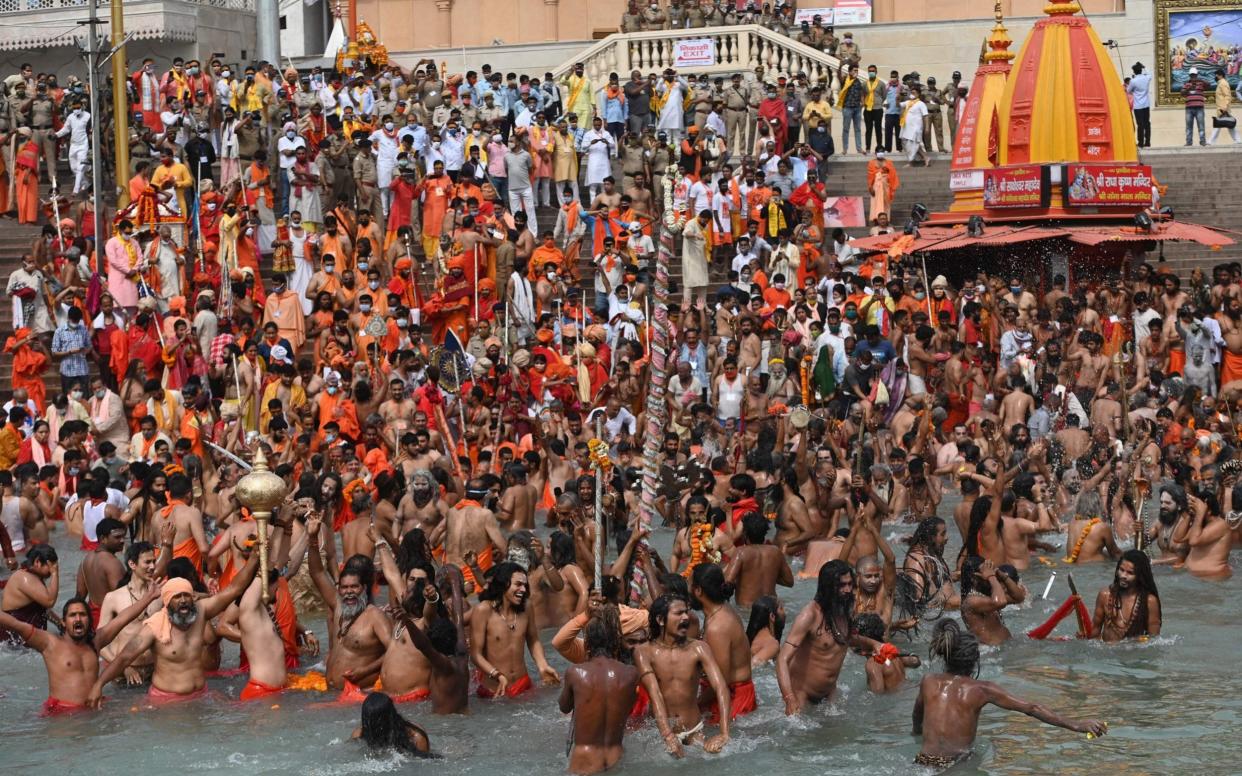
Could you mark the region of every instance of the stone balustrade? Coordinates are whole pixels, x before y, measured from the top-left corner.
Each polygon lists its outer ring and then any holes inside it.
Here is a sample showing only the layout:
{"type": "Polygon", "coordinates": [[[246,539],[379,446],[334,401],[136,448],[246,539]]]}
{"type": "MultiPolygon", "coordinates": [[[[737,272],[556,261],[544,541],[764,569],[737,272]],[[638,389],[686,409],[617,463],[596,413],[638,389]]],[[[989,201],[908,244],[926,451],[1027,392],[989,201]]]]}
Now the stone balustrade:
{"type": "Polygon", "coordinates": [[[553,71],[556,78],[569,73],[576,62],[582,62],[587,76],[595,83],[604,83],[612,72],[619,73],[623,82],[634,69],[644,74],[662,72],[665,68],[674,67],[683,74],[727,74],[750,71],[761,65],[769,76],[792,76],[804,71],[812,83],[823,80],[829,84],[841,65],[841,60],[758,25],[739,25],[695,29],[616,33],[595,43],[573,59],[563,63],[553,71]],[[711,39],[715,45],[714,64],[676,67],[673,50],[678,40],[711,39]]]}

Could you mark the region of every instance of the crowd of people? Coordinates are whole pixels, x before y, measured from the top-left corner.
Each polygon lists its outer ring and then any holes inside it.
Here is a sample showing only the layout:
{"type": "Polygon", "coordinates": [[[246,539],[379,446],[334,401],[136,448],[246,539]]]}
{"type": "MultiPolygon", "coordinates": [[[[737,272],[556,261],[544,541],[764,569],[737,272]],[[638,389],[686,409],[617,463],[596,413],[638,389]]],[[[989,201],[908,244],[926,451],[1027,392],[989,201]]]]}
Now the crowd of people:
{"type": "MultiPolygon", "coordinates": [[[[909,261],[856,251],[842,230],[826,231],[819,126],[767,117],[731,124],[675,73],[665,73],[637,124],[629,85],[592,88],[579,69],[562,79],[389,66],[365,75],[177,61],[162,75],[148,61],[132,79],[135,163],[127,208],[107,208],[111,237],[89,232],[90,188],[62,219],[54,215],[11,276],[13,392],[0,433],[0,547],[10,571],[0,601],[0,628],[46,658],[49,714],[97,709],[110,684],[145,687],[151,705],[201,698],[229,640],[242,644],[245,701],[287,691],[330,692],[363,708],[363,740],[425,753],[431,742],[394,707],[427,699],[434,714],[463,713],[478,698],[517,698],[540,684],[561,684],[560,710],[573,713],[572,772],[595,773],[620,761],[625,726],[652,719],[672,756],[693,745],[720,752],[737,717],[778,701],[791,716],[832,698],[849,653],[860,654],[872,692],[900,689],[931,626],[929,654],[944,670],[924,673],[913,715],[922,764],[943,767],[970,753],[980,709],[989,703],[1097,737],[1104,723],[1070,720],[977,678],[979,647],[1011,640],[1002,612],[1028,595],[1019,577],[1041,553],[1063,552],[1065,564],[1115,563],[1115,576],[1090,607],[1074,595],[1034,639],[1075,613],[1079,635],[1110,643],[1159,635],[1164,611],[1152,570],[1224,579],[1239,532],[1235,405],[1242,396],[1242,264],[1224,264],[1187,282],[1153,265],[1071,286],[996,263],[976,273],[930,279],[909,261]],[[268,575],[260,574],[256,517],[239,501],[239,478],[266,464],[290,493],[271,520],[268,575]],[[679,233],[666,371],[656,370],[656,248],[662,228],[679,233]],[[786,628],[779,587],[814,586],[816,592],[786,628]],[[66,601],[57,556],[75,543],[85,553],[66,601]],[[774,670],[782,698],[757,698],[753,671],[774,670]],[[310,623],[327,620],[324,670],[302,670],[321,650],[310,623]],[[733,154],[726,140],[752,128],[765,145],[733,154]],[[913,524],[905,550],[890,546],[891,530],[913,524]],[[547,660],[549,647],[572,665],[562,676],[547,660]],[[950,532],[961,538],[962,553],[945,557],[950,532]],[[1158,503],[1158,520],[1144,520],[1145,499],[1158,503]]],[[[896,174],[881,155],[869,171],[875,230],[886,230],[896,174]]],[[[25,72],[9,88],[55,94],[54,79],[25,72]]],[[[851,65],[842,95],[861,82],[851,65]]]]}

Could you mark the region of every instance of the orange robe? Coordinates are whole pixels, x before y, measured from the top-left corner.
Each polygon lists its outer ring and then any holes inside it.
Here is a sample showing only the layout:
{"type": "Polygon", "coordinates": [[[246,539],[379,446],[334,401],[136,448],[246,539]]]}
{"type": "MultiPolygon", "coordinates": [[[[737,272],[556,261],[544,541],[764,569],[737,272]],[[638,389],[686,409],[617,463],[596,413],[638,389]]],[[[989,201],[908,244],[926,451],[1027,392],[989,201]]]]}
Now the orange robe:
{"type": "Polygon", "coordinates": [[[555,264],[559,275],[563,271],[565,255],[559,248],[541,245],[533,251],[530,259],[528,271],[528,277],[533,283],[544,271],[546,264],[551,263],[555,264]]]}
{"type": "Polygon", "coordinates": [[[16,345],[18,339],[28,336],[31,332],[27,327],[16,330],[15,335],[8,338],[4,347],[4,352],[12,355],[12,385],[14,389],[23,388],[27,390],[29,398],[35,401],[41,414],[46,408],[46,391],[43,379],[43,375],[48,365],[48,358],[42,353],[35,350],[27,343],[16,345]]]}
{"type": "Polygon", "coordinates": [[[39,219],[38,175],[38,146],[31,140],[21,146],[16,158],[16,208],[18,212],[18,221],[22,224],[36,224],[39,219]]]}
{"type": "Polygon", "coordinates": [[[319,432],[322,439],[324,426],[328,423],[334,421],[339,425],[341,434],[356,440],[360,438],[361,433],[354,403],[340,394],[333,396],[323,389],[317,397],[319,416],[319,432]]]}

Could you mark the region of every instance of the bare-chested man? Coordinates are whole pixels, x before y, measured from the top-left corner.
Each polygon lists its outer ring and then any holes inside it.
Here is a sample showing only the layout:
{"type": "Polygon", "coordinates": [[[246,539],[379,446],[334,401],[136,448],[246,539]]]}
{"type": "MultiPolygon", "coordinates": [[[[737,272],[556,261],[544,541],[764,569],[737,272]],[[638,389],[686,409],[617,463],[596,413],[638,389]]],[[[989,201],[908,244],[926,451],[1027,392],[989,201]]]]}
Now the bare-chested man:
{"type": "Polygon", "coordinates": [[[124,547],[127,532],[126,527],[120,520],[108,517],[99,522],[96,528],[99,545],[95,550],[84,556],[78,569],[76,589],[76,596],[87,600],[91,611],[92,629],[99,626],[103,602],[108,593],[117,588],[125,574],[125,567],[115,555],[124,547]]]}
{"type": "Polygon", "coordinates": [[[615,623],[609,625],[604,618],[596,616],[589,620],[585,627],[586,660],[567,669],[559,701],[561,713],[572,713],[572,748],[569,754],[569,772],[577,774],[594,774],[608,769],[619,763],[623,755],[623,737],[630,712],[636,702],[639,672],[633,665],[621,662],[621,635],[615,623]]]}
{"type": "Polygon", "coordinates": [[[215,595],[196,600],[191,582],[181,578],[170,579],[161,586],[162,610],[147,618],[138,634],[129,641],[115,661],[111,662],[96,681],[87,698],[87,705],[98,709],[102,702],[103,687],[121,675],[126,667],[139,655],[151,649],[155,656],[155,666],[147,699],[150,704],[157,705],[194,699],[206,694],[206,685],[203,652],[206,647],[206,629],[209,621],[223,612],[249,585],[258,567],[258,556],[256,552],[246,566],[228,586],[215,595]]]}
{"type": "Polygon", "coordinates": [[[792,571],[784,554],[778,546],[765,543],[770,521],[761,514],[752,511],[743,517],[742,526],[746,543],[735,548],[725,572],[725,581],[736,588],[736,603],[739,608],[745,609],[762,596],[776,594],[776,586],[792,587],[794,580],[792,571]]]}
{"type": "MultiPolygon", "coordinates": [[[[1221,516],[1214,513],[1204,501],[1188,494],[1189,510],[1184,512],[1173,533],[1172,540],[1174,544],[1187,543],[1190,549],[1185,562],[1186,569],[1195,576],[1217,580],[1227,579],[1233,574],[1229,562],[1229,556],[1232,546],[1232,532],[1228,522],[1221,516]]],[[[1234,498],[1242,495],[1242,487],[1236,486],[1225,498],[1225,509],[1233,509],[1234,498]]]]}
{"type": "Polygon", "coordinates": [[[354,698],[372,687],[379,676],[383,658],[391,639],[392,625],[383,612],[370,603],[370,580],[348,568],[340,573],[335,584],[324,568],[319,546],[322,525],[319,519],[313,518],[307,522],[310,549],[308,553],[309,573],[329,611],[329,647],[326,676],[328,687],[344,690],[342,697],[354,698]]]}
{"type": "Polygon", "coordinates": [[[241,636],[241,643],[249,665],[249,678],[239,697],[243,701],[253,700],[280,693],[285,686],[287,679],[285,648],[274,609],[280,573],[278,569],[269,569],[267,584],[271,602],[265,604],[262,597],[263,580],[256,576],[238,601],[238,625],[241,636]]]}
{"type": "Polygon", "coordinates": [[[87,709],[87,699],[99,673],[99,650],[110,643],[130,623],[145,612],[148,606],[159,598],[158,589],[153,587],[147,594],[135,601],[108,624],[98,631],[93,628],[90,605],[81,597],[71,598],[62,608],[63,635],[54,635],[0,611],[0,626],[21,638],[25,644],[43,655],[48,676],[48,697],[41,708],[44,717],[87,709]]]}
{"type": "Polygon", "coordinates": [[[488,490],[483,481],[476,478],[468,483],[466,497],[450,508],[440,530],[429,537],[433,546],[439,545],[436,538],[442,534],[445,553],[444,562],[462,567],[467,582],[479,590],[483,583],[475,578],[469,567],[476,564],[483,572],[487,572],[495,563],[496,555],[507,545],[494,513],[482,505],[481,500],[487,497],[488,490]],[[476,563],[467,563],[467,553],[476,563]]]}
{"type": "Polygon", "coordinates": [[[391,438],[399,440],[411,426],[412,418],[417,406],[406,390],[405,382],[399,377],[389,380],[388,394],[389,398],[380,404],[378,412],[385,422],[385,434],[391,438]]]}
{"type": "Polygon", "coordinates": [[[559,684],[559,674],[547,663],[534,615],[525,609],[529,594],[528,575],[518,564],[506,561],[496,566],[485,589],[480,595],[481,604],[472,611],[470,648],[478,679],[477,695],[482,698],[516,697],[534,688],[527,670],[524,654],[528,648],[545,685],[559,684]]]}
{"type": "Polygon", "coordinates": [[[203,562],[210,550],[204,531],[201,511],[189,503],[192,499],[192,482],[185,474],[174,474],[167,479],[168,504],[158,512],[157,524],[161,525],[166,522],[170,522],[174,525],[173,558],[186,557],[200,574],[204,566],[203,562]]]}
{"type": "Polygon", "coordinates": [[[971,555],[964,563],[962,569],[962,591],[961,610],[963,621],[981,643],[994,646],[1009,640],[1011,634],[1000,617],[1001,611],[1011,603],[1021,603],[1025,598],[1025,589],[1007,574],[1000,572],[991,561],[971,555]]]}
{"type": "Polygon", "coordinates": [[[844,560],[836,559],[824,565],[819,572],[815,597],[798,614],[777,658],[777,678],[787,715],[797,714],[809,703],[818,703],[834,696],[840,671],[847,653],[851,647],[871,653],[881,646],[853,631],[853,617],[855,581],[853,569],[844,560]]]}
{"type": "Polygon", "coordinates": [[[528,473],[524,463],[511,463],[505,469],[505,486],[499,502],[498,522],[507,530],[528,530],[534,528],[534,512],[540,498],[540,494],[535,487],[527,482],[528,473]]]}
{"type": "Polygon", "coordinates": [[[429,536],[443,520],[449,509],[446,503],[438,494],[439,487],[431,471],[426,469],[417,469],[409,479],[410,488],[401,501],[398,508],[398,517],[400,521],[400,536],[415,528],[420,528],[429,536]]]}
{"type": "MultiPolygon", "coordinates": [[[[730,720],[748,714],[758,708],[751,671],[750,644],[740,617],[728,603],[730,588],[719,565],[705,562],[696,566],[692,575],[690,589],[693,605],[705,613],[705,623],[702,638],[708,645],[729,689],[730,720]]],[[[717,725],[722,714],[720,703],[707,687],[703,690],[700,703],[711,708],[711,723],[717,725]]],[[[784,563],[784,559],[775,547],[770,547],[777,562],[784,563]]]]}
{"type": "MultiPolygon", "coordinates": [[[[653,715],[669,753],[679,758],[684,755],[683,745],[703,740],[701,714],[698,703],[700,677],[705,677],[718,701],[731,706],[728,686],[708,644],[701,640],[689,640],[692,616],[688,604],[683,598],[666,593],[653,602],[649,611],[650,642],[634,649],[634,657],[641,681],[650,699],[653,715]]],[[[729,740],[730,718],[721,716],[719,734],[704,741],[703,745],[706,752],[719,752],[729,740]]]]}
{"type": "Polygon", "coordinates": [[[978,640],[955,621],[946,618],[937,622],[932,635],[930,652],[944,662],[946,673],[924,675],[914,707],[912,733],[923,737],[922,747],[914,764],[941,769],[950,767],[971,754],[981,710],[988,704],[1023,713],[1048,724],[1097,737],[1107,733],[1107,724],[1094,720],[1077,723],[1065,719],[1046,707],[1028,702],[1011,695],[994,683],[974,679],[979,663],[978,640]]]}
{"type": "Polygon", "coordinates": [[[1098,594],[1093,618],[1093,631],[1104,643],[1115,643],[1126,639],[1159,636],[1162,624],[1162,613],[1160,597],[1151,570],[1151,562],[1146,553],[1139,550],[1126,550],[1118,560],[1113,583],[1098,594]]]}

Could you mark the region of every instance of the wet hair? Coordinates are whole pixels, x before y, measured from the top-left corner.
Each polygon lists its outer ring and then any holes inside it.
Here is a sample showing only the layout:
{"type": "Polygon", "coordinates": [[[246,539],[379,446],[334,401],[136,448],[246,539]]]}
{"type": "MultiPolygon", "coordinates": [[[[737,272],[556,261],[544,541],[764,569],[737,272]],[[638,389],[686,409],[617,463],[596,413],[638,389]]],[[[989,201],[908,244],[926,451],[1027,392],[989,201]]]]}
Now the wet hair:
{"type": "Polygon", "coordinates": [[[722,567],[715,563],[702,563],[694,567],[692,575],[692,585],[700,590],[703,596],[713,603],[720,604],[726,602],[734,594],[734,586],[726,581],[722,567]]]}
{"type": "Polygon", "coordinates": [[[948,673],[961,676],[973,676],[977,674],[979,661],[979,645],[976,637],[955,620],[946,617],[936,621],[929,646],[929,657],[940,657],[948,673]]]}
{"type": "Polygon", "coordinates": [[[765,595],[755,600],[752,604],[746,632],[748,643],[753,643],[759,632],[768,627],[774,618],[776,619],[774,636],[778,642],[781,640],[785,621],[777,616],[780,606],[778,599],[771,595],[765,595]]]}
{"type": "Polygon", "coordinates": [[[114,531],[120,531],[125,532],[127,529],[124,523],[114,518],[105,518],[97,524],[96,528],[97,538],[101,538],[108,535],[114,531]]]}
{"type": "Polygon", "coordinates": [[[743,492],[746,497],[753,497],[756,489],[756,482],[753,476],[744,473],[740,473],[732,476],[729,483],[732,488],[743,492]]]}
{"type": "Polygon", "coordinates": [[[976,555],[969,555],[962,564],[960,581],[961,587],[961,597],[963,602],[972,591],[990,596],[992,592],[990,583],[985,580],[976,580],[984,559],[976,555]]]}
{"type": "Polygon", "coordinates": [[[384,692],[376,691],[368,694],[362,705],[361,712],[361,740],[372,750],[393,750],[418,757],[429,757],[430,754],[419,749],[413,740],[417,734],[426,735],[419,728],[404,718],[396,708],[391,697],[384,692]]]}
{"type": "Polygon", "coordinates": [[[744,535],[748,544],[757,545],[763,545],[769,528],[769,523],[766,517],[758,512],[749,512],[744,515],[742,519],[744,535]]]}
{"type": "Polygon", "coordinates": [[[853,594],[843,597],[838,593],[839,581],[847,576],[853,581],[855,572],[845,560],[835,559],[823,565],[819,572],[816,592],[813,600],[820,608],[823,618],[829,626],[835,641],[840,644],[845,644],[848,640],[850,633],[839,633],[837,619],[843,616],[847,630],[851,627],[854,602],[853,594]]]}
{"type": "Polygon", "coordinates": [[[878,642],[883,642],[885,639],[885,624],[878,614],[871,612],[857,614],[853,621],[853,628],[860,635],[878,642]]]}
{"type": "Polygon", "coordinates": [[[946,524],[943,519],[936,517],[927,517],[920,521],[910,539],[910,548],[921,548],[926,552],[935,554],[933,548],[933,544],[940,527],[946,524]]]}
{"type": "Polygon", "coordinates": [[[1012,483],[1012,490],[1018,497],[1033,501],[1033,488],[1036,483],[1036,475],[1030,472],[1022,472],[1015,477],[1012,483]]]}
{"type": "Polygon", "coordinates": [[[589,658],[600,656],[617,659],[621,656],[621,636],[619,614],[615,606],[611,605],[606,605],[599,615],[590,619],[584,629],[584,637],[585,647],[589,658]]]}
{"type": "Polygon", "coordinates": [[[426,634],[433,647],[441,654],[451,657],[457,655],[457,629],[453,622],[443,617],[436,617],[426,629],[426,634]]]}
{"type": "MultiPolygon", "coordinates": [[[[510,587],[513,576],[517,573],[527,573],[520,565],[511,561],[506,561],[496,565],[486,587],[479,595],[479,601],[485,601],[500,602],[510,587]]],[[[518,611],[524,610],[524,605],[518,611]]]]}
{"type": "Polygon", "coordinates": [[[576,562],[576,553],[573,537],[563,531],[557,530],[552,533],[549,540],[549,553],[554,566],[559,569],[576,562]]]}
{"type": "Polygon", "coordinates": [[[363,589],[365,599],[369,604],[372,600],[372,589],[375,576],[375,568],[373,559],[364,555],[356,554],[347,558],[338,577],[338,582],[346,576],[351,575],[357,577],[363,589]]]}
{"type": "Polygon", "coordinates": [[[167,568],[167,579],[181,578],[189,582],[195,592],[204,594],[209,591],[189,558],[180,557],[172,559],[167,568]]]}
{"type": "MultiPolygon", "coordinates": [[[[979,496],[972,505],[969,520],[968,530],[964,545],[968,552],[979,552],[979,534],[992,508],[992,496],[979,496]]],[[[999,520],[996,527],[997,536],[1001,535],[1001,523],[999,520]]]]}
{"type": "Polygon", "coordinates": [[[653,641],[659,639],[664,631],[671,605],[677,601],[686,602],[683,597],[666,592],[654,601],[649,609],[648,622],[650,637],[653,641]]]}
{"type": "Polygon", "coordinates": [[[27,569],[31,568],[37,563],[49,564],[58,562],[58,557],[54,548],[47,544],[39,544],[31,547],[27,551],[24,565],[27,569]]]}
{"type": "Polygon", "coordinates": [[[1117,563],[1113,581],[1110,586],[1110,602],[1115,614],[1114,622],[1121,622],[1121,591],[1119,579],[1119,571],[1121,563],[1128,561],[1134,566],[1137,597],[1135,609],[1127,630],[1122,638],[1133,638],[1146,632],[1148,618],[1147,595],[1156,597],[1158,609],[1160,605],[1160,598],[1152,572],[1150,558],[1144,551],[1132,549],[1123,552],[1117,563]]]}

